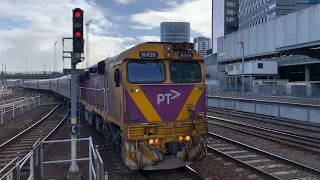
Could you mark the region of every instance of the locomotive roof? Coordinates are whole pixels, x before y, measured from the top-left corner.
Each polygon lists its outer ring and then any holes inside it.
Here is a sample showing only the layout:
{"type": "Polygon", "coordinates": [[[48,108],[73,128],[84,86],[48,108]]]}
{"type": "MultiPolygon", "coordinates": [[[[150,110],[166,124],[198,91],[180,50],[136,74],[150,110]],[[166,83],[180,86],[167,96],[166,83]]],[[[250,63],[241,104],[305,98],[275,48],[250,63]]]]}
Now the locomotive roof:
{"type": "MultiPolygon", "coordinates": [[[[142,59],[139,57],[139,53],[142,51],[155,51],[159,53],[158,59],[168,59],[166,58],[165,57],[165,47],[164,45],[168,44],[172,44],[174,43],[160,42],[146,42],[134,46],[112,57],[107,58],[102,61],[105,61],[110,63],[108,64],[119,63],[126,59],[142,59]]],[[[193,61],[194,60],[202,60],[203,62],[203,59],[199,53],[194,53],[193,61]]],[[[178,55],[173,56],[171,59],[179,59],[178,56],[178,55]]],[[[88,68],[95,67],[96,65],[95,63],[95,65],[94,65],[88,68]]],[[[145,59],[148,60],[149,58],[145,59]]]]}

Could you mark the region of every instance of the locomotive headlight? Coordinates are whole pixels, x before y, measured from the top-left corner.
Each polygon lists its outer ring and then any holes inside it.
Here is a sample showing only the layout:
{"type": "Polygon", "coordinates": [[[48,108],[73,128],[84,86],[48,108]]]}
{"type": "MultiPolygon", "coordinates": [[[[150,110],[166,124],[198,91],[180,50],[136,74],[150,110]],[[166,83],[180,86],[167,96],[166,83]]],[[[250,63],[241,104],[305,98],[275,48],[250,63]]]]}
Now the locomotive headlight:
{"type": "Polygon", "coordinates": [[[200,118],[203,118],[204,116],[204,112],[199,112],[197,113],[200,118]]]}
{"type": "Polygon", "coordinates": [[[179,141],[183,141],[183,137],[181,136],[179,136],[179,141]]]}
{"type": "Polygon", "coordinates": [[[202,89],[202,87],[196,87],[196,91],[201,91],[202,89]]]}
{"type": "Polygon", "coordinates": [[[189,141],[190,140],[190,136],[186,136],[186,140],[189,141]]]}
{"type": "Polygon", "coordinates": [[[154,142],[154,140],[152,139],[151,140],[150,138],[149,143],[151,146],[154,142]]]}
{"type": "Polygon", "coordinates": [[[153,134],[155,133],[155,129],[156,128],[152,127],[148,129],[148,133],[153,134]]]}
{"type": "Polygon", "coordinates": [[[139,91],[139,89],[134,90],[138,93],[139,91]]]}

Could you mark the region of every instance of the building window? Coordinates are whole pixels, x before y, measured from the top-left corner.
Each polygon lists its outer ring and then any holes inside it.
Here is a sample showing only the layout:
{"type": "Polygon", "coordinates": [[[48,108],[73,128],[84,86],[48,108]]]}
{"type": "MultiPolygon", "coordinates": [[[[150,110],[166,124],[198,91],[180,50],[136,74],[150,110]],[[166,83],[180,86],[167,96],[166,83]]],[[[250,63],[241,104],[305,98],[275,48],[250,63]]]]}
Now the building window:
{"type": "Polygon", "coordinates": [[[258,69],[263,69],[263,63],[258,63],[258,69]]]}
{"type": "Polygon", "coordinates": [[[234,11],[230,9],[227,9],[227,14],[230,15],[234,15],[234,11]]]}
{"type": "Polygon", "coordinates": [[[226,20],[227,22],[231,22],[235,21],[235,18],[229,17],[227,17],[226,20]]]}
{"type": "Polygon", "coordinates": [[[228,2],[226,3],[228,7],[235,7],[235,3],[233,2],[226,1],[228,2]]]}

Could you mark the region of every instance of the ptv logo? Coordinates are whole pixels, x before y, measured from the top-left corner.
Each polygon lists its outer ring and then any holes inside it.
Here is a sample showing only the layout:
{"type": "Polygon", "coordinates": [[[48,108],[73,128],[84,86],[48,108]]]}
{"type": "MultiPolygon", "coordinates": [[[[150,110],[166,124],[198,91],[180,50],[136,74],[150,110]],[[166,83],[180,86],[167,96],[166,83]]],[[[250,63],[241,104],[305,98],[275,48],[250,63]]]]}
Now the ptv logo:
{"type": "Polygon", "coordinates": [[[160,103],[164,101],[166,99],[167,104],[170,104],[170,101],[180,96],[180,93],[176,91],[172,90],[171,89],[171,93],[161,94],[157,94],[157,104],[160,105],[160,103]]]}

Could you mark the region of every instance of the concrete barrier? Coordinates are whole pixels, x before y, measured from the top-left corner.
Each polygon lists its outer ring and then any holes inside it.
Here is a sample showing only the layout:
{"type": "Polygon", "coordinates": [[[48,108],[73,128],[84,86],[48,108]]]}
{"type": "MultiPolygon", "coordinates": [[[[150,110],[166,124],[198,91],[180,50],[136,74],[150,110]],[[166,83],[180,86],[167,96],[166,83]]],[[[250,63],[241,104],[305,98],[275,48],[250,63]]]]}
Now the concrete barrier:
{"type": "Polygon", "coordinates": [[[213,96],[207,95],[207,105],[210,107],[229,109],[239,111],[259,114],[289,119],[307,122],[316,123],[320,123],[320,105],[304,104],[284,102],[273,101],[261,100],[252,99],[238,98],[225,97],[217,96],[213,96]]]}

